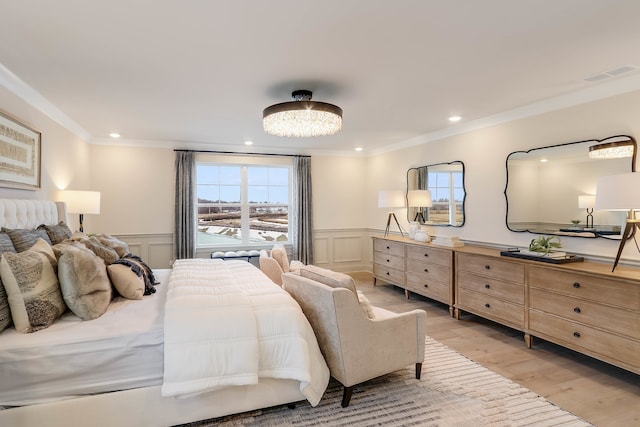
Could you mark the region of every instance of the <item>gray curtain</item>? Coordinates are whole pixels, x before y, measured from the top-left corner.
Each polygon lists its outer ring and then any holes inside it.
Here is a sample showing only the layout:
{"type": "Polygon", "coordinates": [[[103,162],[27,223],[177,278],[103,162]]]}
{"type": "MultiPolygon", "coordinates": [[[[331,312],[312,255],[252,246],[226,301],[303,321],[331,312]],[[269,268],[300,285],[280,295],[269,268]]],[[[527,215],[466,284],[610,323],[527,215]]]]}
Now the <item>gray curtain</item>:
{"type": "Polygon", "coordinates": [[[174,259],[194,258],[195,254],[196,240],[196,221],[195,206],[196,190],[195,183],[196,179],[195,158],[194,152],[186,151],[176,151],[175,170],[176,170],[175,189],[175,218],[174,241],[174,259]]]}
{"type": "Polygon", "coordinates": [[[294,199],[292,205],[293,212],[289,213],[292,221],[293,239],[292,258],[300,261],[305,264],[313,264],[314,260],[313,243],[312,191],[311,168],[311,158],[306,156],[297,156],[294,158],[293,197],[294,199]]]}

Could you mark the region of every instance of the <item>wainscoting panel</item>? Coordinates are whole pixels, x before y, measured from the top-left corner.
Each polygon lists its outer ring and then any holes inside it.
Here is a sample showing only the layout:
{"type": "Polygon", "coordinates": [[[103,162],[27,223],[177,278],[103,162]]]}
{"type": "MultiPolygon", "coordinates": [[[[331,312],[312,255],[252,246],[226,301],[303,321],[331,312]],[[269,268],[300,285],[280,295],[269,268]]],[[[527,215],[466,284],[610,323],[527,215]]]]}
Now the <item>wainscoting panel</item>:
{"type": "MultiPolygon", "coordinates": [[[[314,230],[314,240],[315,264],[324,268],[345,272],[372,271],[372,235],[378,235],[379,231],[367,229],[346,229],[334,230],[329,229],[325,230],[314,230]]],[[[147,235],[137,234],[117,235],[116,237],[129,244],[131,252],[139,256],[153,268],[170,268],[173,261],[173,234],[151,234],[147,235]]],[[[213,249],[197,251],[196,257],[208,258],[213,249]]]]}

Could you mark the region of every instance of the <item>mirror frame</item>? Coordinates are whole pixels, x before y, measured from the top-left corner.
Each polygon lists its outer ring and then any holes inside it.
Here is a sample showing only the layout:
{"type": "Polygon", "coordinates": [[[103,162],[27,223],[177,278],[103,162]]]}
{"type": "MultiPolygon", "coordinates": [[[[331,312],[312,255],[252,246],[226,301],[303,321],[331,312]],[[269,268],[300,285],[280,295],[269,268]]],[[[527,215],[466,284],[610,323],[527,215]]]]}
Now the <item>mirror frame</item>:
{"type": "Polygon", "coordinates": [[[408,194],[410,184],[409,175],[412,170],[416,170],[423,167],[427,168],[437,166],[459,164],[462,170],[462,187],[464,194],[461,205],[462,205],[462,220],[460,224],[442,223],[432,223],[419,221],[420,225],[435,226],[462,227],[466,221],[466,214],[465,207],[467,192],[465,182],[465,163],[459,160],[455,160],[455,161],[432,164],[410,168],[407,171],[407,182],[405,196],[405,200],[407,203],[407,221],[410,223],[414,221],[414,218],[410,218],[410,209],[408,206],[408,194]]]}
{"type": "MultiPolygon", "coordinates": [[[[611,140],[615,140],[621,138],[626,138],[633,143],[633,153],[631,159],[631,172],[636,172],[637,144],[635,138],[629,135],[615,135],[602,139],[592,139],[538,147],[527,150],[523,150],[511,152],[507,157],[505,161],[506,177],[506,182],[504,192],[506,206],[505,217],[505,223],[508,230],[514,232],[526,232],[536,234],[561,235],[566,236],[566,233],[557,233],[549,232],[541,233],[538,231],[526,229],[527,230],[515,230],[509,227],[509,200],[507,196],[507,191],[509,187],[509,161],[511,157],[516,154],[527,154],[539,150],[562,147],[579,144],[588,143],[593,145],[604,144],[611,140]]],[[[568,235],[571,237],[592,238],[601,237],[611,239],[619,239],[619,236],[609,236],[597,233],[593,235],[580,235],[577,233],[568,235]]]]}

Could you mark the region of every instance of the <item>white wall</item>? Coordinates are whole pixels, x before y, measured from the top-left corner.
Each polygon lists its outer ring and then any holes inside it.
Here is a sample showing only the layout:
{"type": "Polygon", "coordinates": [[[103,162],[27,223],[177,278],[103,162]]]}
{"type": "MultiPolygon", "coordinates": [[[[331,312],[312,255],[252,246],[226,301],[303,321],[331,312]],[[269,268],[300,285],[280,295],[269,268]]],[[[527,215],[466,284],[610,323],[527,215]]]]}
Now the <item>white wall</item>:
{"type": "MultiPolygon", "coordinates": [[[[370,213],[368,223],[370,228],[381,228],[385,215],[374,208],[378,189],[396,188],[402,185],[408,168],[429,164],[459,160],[465,163],[466,208],[466,223],[462,228],[444,227],[427,227],[431,234],[455,235],[467,240],[509,246],[526,246],[535,235],[508,231],[505,224],[505,209],[506,157],[512,152],[550,145],[595,138],[599,139],[613,135],[626,134],[636,137],[640,134],[640,92],[636,91],[622,95],[478,130],[394,152],[382,154],[369,159],[367,198],[370,213]]],[[[595,257],[614,258],[619,242],[602,239],[589,239],[573,237],[562,237],[564,248],[568,251],[595,257]]],[[[623,258],[638,261],[640,256],[631,244],[623,253],[623,258]]],[[[404,220],[404,227],[408,227],[405,212],[401,211],[398,217],[404,220]]]]}
{"type": "MultiPolygon", "coordinates": [[[[59,200],[59,190],[63,189],[86,190],[92,190],[90,176],[90,147],[88,143],[66,129],[4,88],[0,85],[0,110],[41,133],[41,188],[35,191],[5,188],[0,187],[0,198],[32,199],[47,200],[59,200]]],[[[78,226],[78,215],[69,215],[70,226],[75,230],[78,226]]],[[[93,220],[87,216],[84,225],[91,226],[93,220]]]]}

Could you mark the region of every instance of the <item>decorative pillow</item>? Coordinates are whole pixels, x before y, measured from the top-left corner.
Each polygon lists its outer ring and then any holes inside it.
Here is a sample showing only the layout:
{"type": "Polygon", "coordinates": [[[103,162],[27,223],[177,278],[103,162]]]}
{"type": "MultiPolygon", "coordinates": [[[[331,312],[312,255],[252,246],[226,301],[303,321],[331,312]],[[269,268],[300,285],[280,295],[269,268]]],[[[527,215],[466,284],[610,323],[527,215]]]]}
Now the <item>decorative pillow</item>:
{"type": "MultiPolygon", "coordinates": [[[[12,323],[8,299],[4,287],[0,280],[0,332],[8,327],[12,323]]],[[[0,232],[0,256],[5,252],[15,253],[16,251],[10,238],[6,232],[0,232]]]]}
{"type": "Polygon", "coordinates": [[[103,260],[105,265],[109,265],[111,264],[120,258],[115,250],[108,246],[102,244],[96,237],[91,237],[87,239],[83,239],[77,240],[103,260]]]}
{"type": "Polygon", "coordinates": [[[375,314],[374,312],[371,304],[367,297],[360,291],[358,289],[357,294],[357,295],[360,306],[365,314],[369,319],[373,319],[375,318],[375,314]]]}
{"type": "Polygon", "coordinates": [[[3,254],[0,263],[0,274],[8,297],[12,318],[17,331],[27,333],[46,328],[51,325],[67,308],[62,297],[56,272],[56,261],[53,251],[48,243],[43,239],[39,239],[31,249],[18,253],[7,252],[3,254]]]}
{"type": "Polygon", "coordinates": [[[112,297],[111,283],[107,274],[106,267],[102,259],[95,255],[92,251],[81,245],[68,245],[58,260],[58,277],[63,298],[70,310],[83,320],[91,320],[99,317],[106,312],[111,301],[112,297]]]}
{"type": "Polygon", "coordinates": [[[289,263],[287,254],[286,250],[282,244],[274,244],[274,245],[271,251],[271,257],[274,258],[281,266],[284,273],[289,272],[290,268],[289,267],[289,263]]]}
{"type": "Polygon", "coordinates": [[[18,253],[25,251],[31,248],[40,238],[50,245],[51,245],[51,241],[45,229],[37,229],[33,230],[27,229],[10,229],[2,228],[2,230],[8,234],[12,242],[15,249],[18,253]]]}
{"type": "Polygon", "coordinates": [[[341,287],[346,288],[352,291],[355,296],[357,293],[355,282],[352,277],[346,274],[337,272],[312,265],[305,265],[300,268],[300,276],[308,278],[332,287],[341,287]]]}
{"type": "Polygon", "coordinates": [[[129,254],[124,257],[114,262],[113,264],[118,265],[118,264],[126,266],[134,273],[144,281],[144,295],[148,295],[156,292],[154,286],[158,284],[157,280],[156,280],[152,270],[140,257],[132,254],[129,254]]]}
{"type": "Polygon", "coordinates": [[[72,232],[68,226],[64,222],[60,221],[57,225],[45,225],[43,224],[37,227],[37,230],[44,230],[47,234],[52,245],[55,245],[72,236],[72,232]]]}
{"type": "Polygon", "coordinates": [[[145,292],[145,281],[142,275],[135,273],[130,266],[123,263],[117,262],[107,266],[107,272],[112,284],[120,295],[125,298],[137,300],[142,298],[145,292]]]}
{"type": "Polygon", "coordinates": [[[113,236],[105,234],[99,235],[101,236],[96,236],[100,243],[111,248],[115,250],[119,257],[123,257],[130,253],[129,247],[127,243],[120,240],[113,236]]]}

